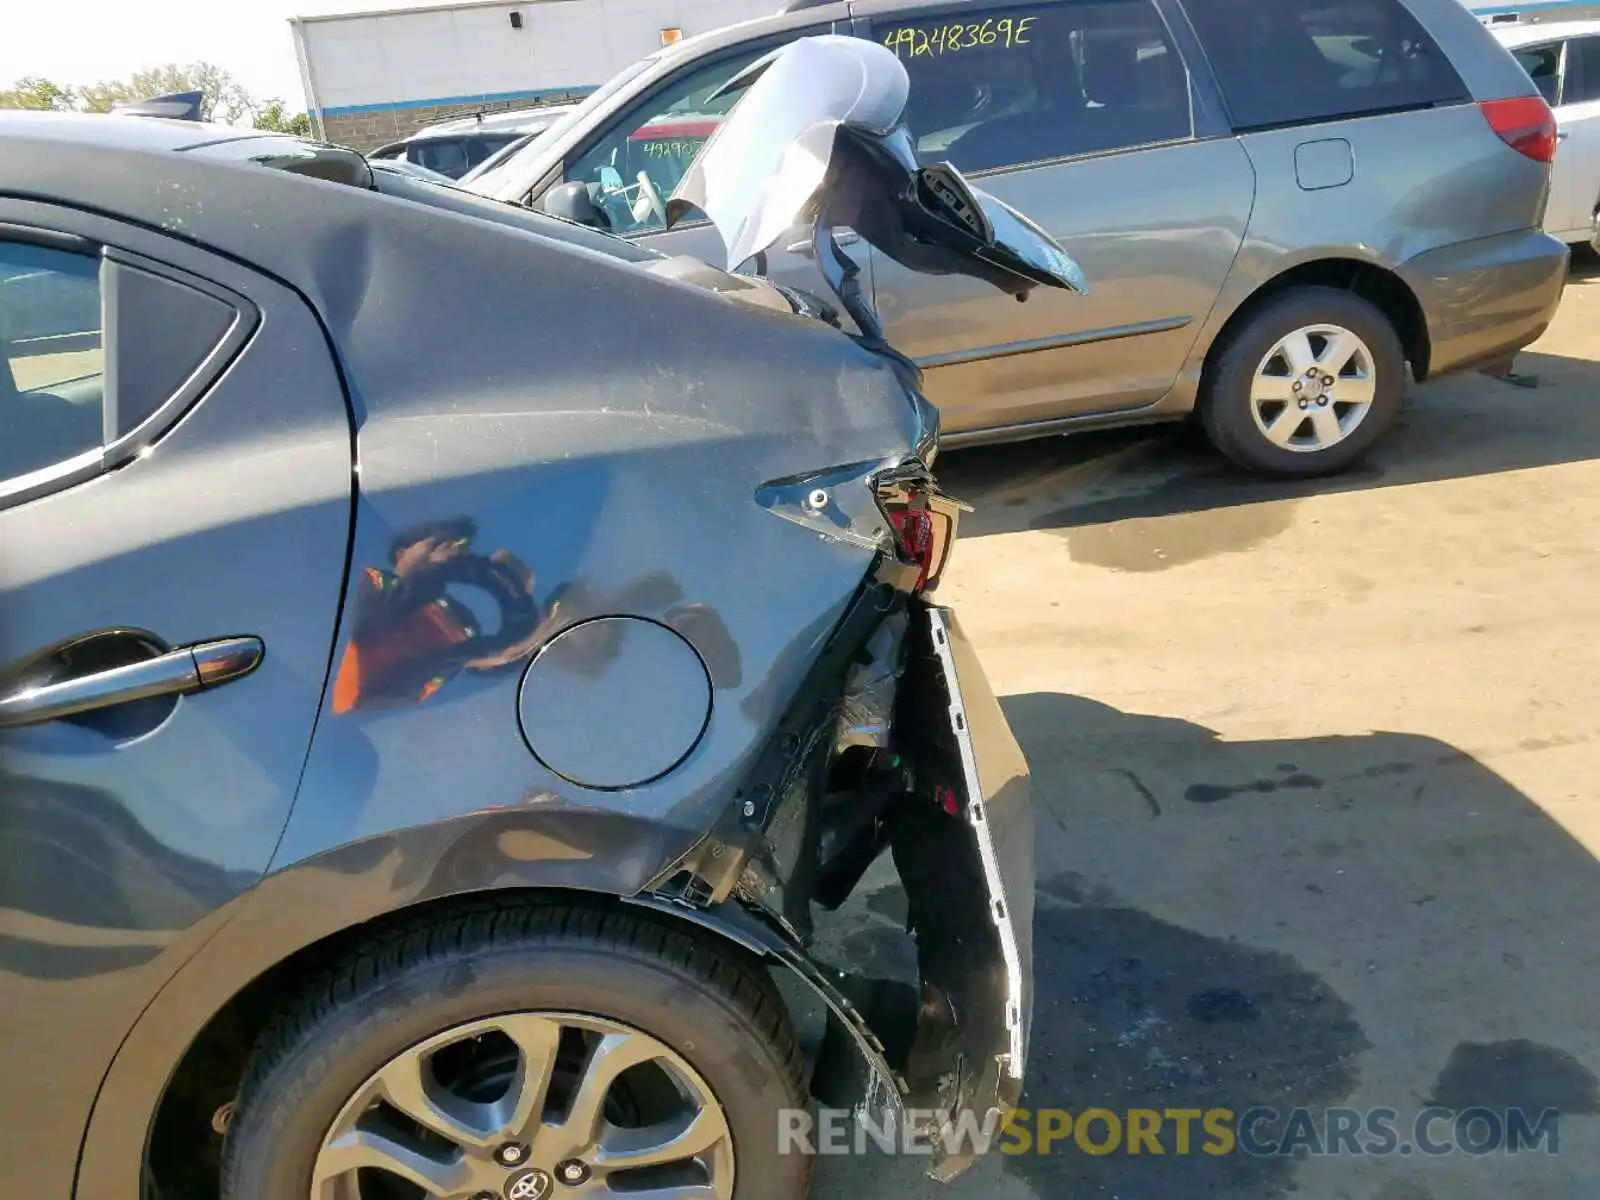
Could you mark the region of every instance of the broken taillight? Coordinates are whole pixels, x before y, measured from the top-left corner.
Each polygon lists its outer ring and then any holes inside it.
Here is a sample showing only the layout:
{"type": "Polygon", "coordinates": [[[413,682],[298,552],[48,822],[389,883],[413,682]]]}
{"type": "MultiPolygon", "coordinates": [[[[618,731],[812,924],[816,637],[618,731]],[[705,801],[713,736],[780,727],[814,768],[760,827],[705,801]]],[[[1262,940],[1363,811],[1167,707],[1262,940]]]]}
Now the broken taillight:
{"type": "Polygon", "coordinates": [[[865,461],[770,481],[757,488],[754,500],[767,511],[828,538],[896,557],[905,568],[895,586],[905,588],[911,565],[919,568],[910,587],[917,592],[933,592],[946,565],[960,512],[969,507],[940,493],[925,463],[919,459],[895,465],[865,461]]]}
{"type": "Polygon", "coordinates": [[[914,483],[900,485],[881,494],[882,506],[894,530],[902,557],[921,568],[914,586],[917,592],[931,592],[936,588],[949,558],[949,553],[955,538],[958,513],[964,506],[927,486],[914,483]]]}

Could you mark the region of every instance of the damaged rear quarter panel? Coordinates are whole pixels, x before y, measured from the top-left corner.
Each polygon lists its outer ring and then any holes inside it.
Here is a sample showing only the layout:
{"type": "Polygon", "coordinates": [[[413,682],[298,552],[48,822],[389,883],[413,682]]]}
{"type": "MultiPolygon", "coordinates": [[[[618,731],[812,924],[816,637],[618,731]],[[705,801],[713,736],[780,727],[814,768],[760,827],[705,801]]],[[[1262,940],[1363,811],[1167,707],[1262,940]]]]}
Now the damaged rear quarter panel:
{"type": "MultiPolygon", "coordinates": [[[[564,865],[563,878],[626,895],[662,866],[660,844],[688,844],[710,826],[871,564],[872,554],[773,518],[752,500],[762,482],[847,462],[905,457],[918,437],[917,413],[889,366],[813,320],[762,311],[599,254],[455,216],[379,198],[414,212],[368,230],[358,290],[346,278],[331,312],[357,417],[358,493],[351,574],[330,687],[301,792],[273,869],[285,869],[343,844],[488,808],[522,812],[530,826],[569,808],[616,813],[662,827],[652,843],[582,846],[588,872],[564,865]],[[608,793],[577,787],[545,769],[517,730],[517,690],[526,661],[555,634],[591,617],[633,615],[671,626],[696,648],[713,683],[706,732],[677,769],[648,785],[608,793]],[[455,554],[525,583],[515,622],[500,602],[451,586],[484,637],[468,666],[446,654],[435,679],[419,649],[404,688],[372,705],[337,693],[366,592],[398,573],[397,554],[442,528],[471,535],[455,554]]],[[[649,694],[630,694],[588,738],[627,738],[658,717],[649,694]]],[[[498,881],[537,883],[547,868],[540,861],[507,860],[498,881]]]]}

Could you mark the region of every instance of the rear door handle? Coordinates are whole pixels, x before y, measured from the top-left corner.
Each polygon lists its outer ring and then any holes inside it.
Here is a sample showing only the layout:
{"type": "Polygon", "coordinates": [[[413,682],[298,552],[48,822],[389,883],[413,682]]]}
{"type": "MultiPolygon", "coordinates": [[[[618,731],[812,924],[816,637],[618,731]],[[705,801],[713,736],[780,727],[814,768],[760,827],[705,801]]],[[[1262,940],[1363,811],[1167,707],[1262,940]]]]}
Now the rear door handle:
{"type": "Polygon", "coordinates": [[[255,670],[264,657],[264,643],[258,637],[246,636],[210,640],[174,649],[150,659],[37,686],[25,686],[0,697],[0,730],[44,723],[95,710],[160,696],[191,694],[239,679],[255,670]]]}
{"type": "MultiPolygon", "coordinates": [[[[852,245],[860,241],[860,236],[857,232],[847,229],[836,229],[833,235],[838,245],[845,246],[852,245]]],[[[810,240],[795,241],[786,247],[788,252],[809,256],[813,255],[813,247],[810,240]]]]}

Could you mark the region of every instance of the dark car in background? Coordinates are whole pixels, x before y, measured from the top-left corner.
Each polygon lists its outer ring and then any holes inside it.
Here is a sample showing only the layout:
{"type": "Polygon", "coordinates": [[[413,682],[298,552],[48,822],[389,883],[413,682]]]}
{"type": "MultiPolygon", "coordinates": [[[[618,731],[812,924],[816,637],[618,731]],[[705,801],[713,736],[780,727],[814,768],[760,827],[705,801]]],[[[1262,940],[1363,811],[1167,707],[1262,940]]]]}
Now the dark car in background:
{"type": "MultiPolygon", "coordinates": [[[[564,184],[583,183],[609,230],[671,254],[716,253],[716,230],[690,213],[669,230],[648,195],[670,196],[683,171],[680,155],[638,156],[639,132],[687,119],[703,130],[736,99],[722,85],[773,47],[815,33],[848,34],[890,46],[912,80],[907,117],[923,162],[949,161],[982,187],[1037,219],[1078,261],[1095,287],[1092,305],[1055,292],[1021,308],[971,278],[913,273],[864,243],[853,248],[891,341],[921,364],[949,445],[1020,438],[1090,427],[1198,417],[1219,449],[1249,469],[1290,476],[1336,471],[1358,460],[1393,421],[1408,382],[1474,367],[1500,368],[1544,330],[1560,299],[1568,265],[1564,245],[1542,232],[1558,130],[1528,74],[1458,0],[1081,0],[997,5],[979,0],[856,0],[792,4],[788,12],[713,31],[659,50],[602,86],[564,126],[474,179],[469,186],[506,201],[545,207],[564,184]]],[[[772,277],[805,288],[819,286],[807,239],[800,233],[771,253],[772,277]]]]}
{"type": "Polygon", "coordinates": [[[429,125],[401,139],[372,150],[366,157],[379,160],[401,160],[452,179],[458,179],[477,169],[506,150],[527,145],[536,137],[557,125],[571,114],[576,105],[550,105],[532,109],[478,114],[448,120],[429,125]]]}

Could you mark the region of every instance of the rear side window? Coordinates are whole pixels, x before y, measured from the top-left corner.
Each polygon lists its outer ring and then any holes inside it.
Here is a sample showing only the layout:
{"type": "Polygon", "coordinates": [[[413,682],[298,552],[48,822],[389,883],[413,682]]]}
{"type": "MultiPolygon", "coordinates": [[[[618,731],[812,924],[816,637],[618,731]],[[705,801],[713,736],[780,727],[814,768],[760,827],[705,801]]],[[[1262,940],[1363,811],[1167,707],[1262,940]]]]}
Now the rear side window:
{"type": "Polygon", "coordinates": [[[114,332],[115,396],[111,435],[120,436],[138,428],[191,379],[235,327],[238,310],[219,299],[159,275],[118,262],[106,272],[108,328],[114,332]]]}
{"type": "Polygon", "coordinates": [[[1514,56],[1536,85],[1548,104],[1556,105],[1559,101],[1561,74],[1561,44],[1523,47],[1512,50],[1514,56]]]}
{"type": "Polygon", "coordinates": [[[1565,104],[1584,103],[1600,99],[1600,37],[1587,37],[1574,40],[1568,44],[1567,89],[1561,100],[1565,104]]]}
{"type": "Polygon", "coordinates": [[[196,400],[244,342],[255,322],[246,302],[197,279],[188,283],[126,261],[130,256],[84,244],[81,252],[33,242],[0,241],[0,503],[9,503],[54,486],[62,486],[138,451],[196,400]]]}
{"type": "Polygon", "coordinates": [[[905,119],[923,162],[945,160],[968,172],[1183,139],[1192,133],[1188,72],[1150,0],[1082,0],[1054,5],[962,8],[900,20],[879,19],[873,35],[896,53],[907,70],[911,87],[905,119]]]}
{"type": "Polygon", "coordinates": [[[1289,125],[1463,102],[1470,95],[1447,57],[1399,0],[1185,0],[1185,5],[1216,74],[1236,128],[1249,129],[1289,125]]]}
{"type": "Polygon", "coordinates": [[[0,484],[65,462],[102,445],[105,357],[102,339],[100,264],[97,258],[29,244],[0,243],[0,484]]]}

